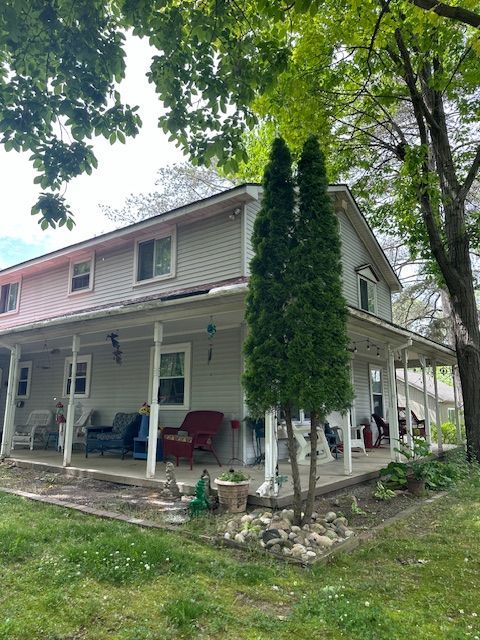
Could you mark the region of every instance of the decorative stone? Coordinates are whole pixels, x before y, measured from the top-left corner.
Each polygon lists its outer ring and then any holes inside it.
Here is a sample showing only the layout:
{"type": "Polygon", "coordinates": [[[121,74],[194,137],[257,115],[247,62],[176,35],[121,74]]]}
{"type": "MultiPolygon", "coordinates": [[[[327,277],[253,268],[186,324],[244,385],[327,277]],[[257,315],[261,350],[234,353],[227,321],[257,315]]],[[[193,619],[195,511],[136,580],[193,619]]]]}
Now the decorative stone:
{"type": "Polygon", "coordinates": [[[295,544],[292,548],[291,553],[293,557],[301,558],[306,552],[306,547],[303,545],[299,544],[295,544]]]}
{"type": "Polygon", "coordinates": [[[274,553],[282,553],[282,547],[278,544],[277,544],[270,547],[270,551],[274,553]]]}
{"type": "Polygon", "coordinates": [[[308,559],[312,560],[316,558],[317,556],[316,552],[312,551],[313,550],[308,550],[305,555],[306,555],[308,559]]]}
{"type": "Polygon", "coordinates": [[[289,541],[290,540],[296,540],[298,536],[298,534],[292,531],[288,534],[289,541]]]}
{"type": "Polygon", "coordinates": [[[251,515],[247,514],[246,514],[241,517],[240,522],[243,524],[249,523],[253,521],[253,517],[251,515]]]}
{"type": "Polygon", "coordinates": [[[284,547],[283,550],[283,554],[286,556],[292,556],[292,550],[290,548],[286,547],[284,547]]]}
{"type": "Polygon", "coordinates": [[[298,533],[302,530],[301,529],[300,527],[296,525],[292,525],[291,527],[291,531],[297,533],[298,533]]]}
{"type": "Polygon", "coordinates": [[[337,519],[337,515],[335,512],[331,511],[332,512],[329,512],[325,515],[324,520],[328,523],[332,523],[337,519]]]}
{"type": "Polygon", "coordinates": [[[294,516],[294,510],[292,509],[283,509],[281,513],[283,518],[291,523],[293,522],[294,516]]]}
{"type": "Polygon", "coordinates": [[[229,532],[225,532],[224,534],[224,538],[228,540],[232,539],[231,538],[231,534],[229,532]]]}
{"type": "Polygon", "coordinates": [[[324,536],[332,540],[336,540],[338,539],[338,535],[337,534],[334,530],[328,529],[327,531],[326,529],[324,536]]]}
{"type": "Polygon", "coordinates": [[[345,536],[345,538],[347,538],[351,537],[355,535],[353,530],[347,529],[346,529],[344,534],[345,536]]]}
{"type": "Polygon", "coordinates": [[[317,542],[318,546],[327,547],[327,548],[332,546],[333,542],[329,537],[325,536],[321,536],[319,535],[317,539],[317,542]]]}
{"type": "Polygon", "coordinates": [[[343,517],[337,517],[333,522],[333,524],[337,526],[340,524],[347,526],[348,524],[347,518],[343,517]]]}
{"type": "Polygon", "coordinates": [[[268,529],[262,532],[262,539],[265,544],[268,545],[269,541],[273,540],[277,541],[277,542],[282,540],[279,530],[275,529],[268,529]]]}
{"type": "Polygon", "coordinates": [[[281,529],[278,530],[278,531],[282,540],[288,540],[288,531],[281,529]]]}
{"type": "Polygon", "coordinates": [[[272,518],[263,516],[259,518],[261,525],[266,526],[270,525],[271,521],[271,519],[272,518]]]}
{"type": "Polygon", "coordinates": [[[322,525],[319,523],[315,523],[310,526],[310,529],[315,532],[319,534],[323,534],[325,533],[327,529],[322,525]]]}
{"type": "Polygon", "coordinates": [[[310,526],[308,524],[304,524],[306,525],[303,525],[302,530],[305,531],[310,531],[310,526]]]}
{"type": "Polygon", "coordinates": [[[245,538],[243,534],[241,533],[237,533],[234,538],[235,541],[239,543],[244,544],[245,542],[245,538]]]}
{"type": "Polygon", "coordinates": [[[273,519],[271,523],[269,524],[269,528],[273,528],[286,530],[290,530],[291,524],[291,522],[285,519],[273,519]]]}

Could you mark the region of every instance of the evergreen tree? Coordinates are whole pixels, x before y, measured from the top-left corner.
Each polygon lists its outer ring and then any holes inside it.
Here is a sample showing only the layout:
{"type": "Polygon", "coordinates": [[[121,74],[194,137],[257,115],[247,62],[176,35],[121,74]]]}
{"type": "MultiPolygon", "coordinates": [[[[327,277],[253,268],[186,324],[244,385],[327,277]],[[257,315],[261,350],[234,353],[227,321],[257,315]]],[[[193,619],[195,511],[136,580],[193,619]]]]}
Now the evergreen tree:
{"type": "Polygon", "coordinates": [[[333,411],[345,412],[351,404],[353,393],[350,380],[348,342],[346,326],[347,308],[342,292],[342,280],[341,252],[337,221],[327,189],[328,185],[323,155],[316,138],[311,136],[304,145],[298,168],[298,185],[299,203],[294,232],[295,243],[292,247],[287,278],[291,295],[286,314],[286,319],[290,337],[287,349],[288,388],[287,395],[295,399],[296,405],[311,412],[311,455],[309,485],[304,521],[308,522],[312,513],[315,494],[316,476],[317,426],[321,427],[327,415],[333,411]]]}
{"type": "Polygon", "coordinates": [[[294,214],[294,188],[291,167],[291,155],[283,139],[278,138],[273,143],[268,164],[264,172],[262,206],[256,218],[252,238],[254,253],[250,266],[249,290],[246,306],[246,318],[249,329],[244,348],[246,359],[243,379],[247,403],[252,413],[258,417],[268,410],[284,403],[284,392],[286,385],[286,367],[285,310],[290,294],[285,278],[287,262],[289,258],[294,214]]]}
{"type": "Polygon", "coordinates": [[[290,152],[282,138],[273,141],[269,162],[264,173],[262,206],[256,218],[252,240],[254,255],[250,267],[249,293],[247,298],[246,315],[249,331],[244,348],[245,356],[245,372],[243,378],[247,401],[250,411],[257,416],[272,408],[282,408],[286,416],[289,454],[291,460],[294,491],[295,522],[300,522],[302,504],[300,478],[296,456],[296,448],[291,418],[291,403],[288,394],[288,365],[287,360],[288,328],[286,324],[286,311],[291,295],[286,276],[291,255],[293,236],[295,196],[292,176],[290,152]]]}

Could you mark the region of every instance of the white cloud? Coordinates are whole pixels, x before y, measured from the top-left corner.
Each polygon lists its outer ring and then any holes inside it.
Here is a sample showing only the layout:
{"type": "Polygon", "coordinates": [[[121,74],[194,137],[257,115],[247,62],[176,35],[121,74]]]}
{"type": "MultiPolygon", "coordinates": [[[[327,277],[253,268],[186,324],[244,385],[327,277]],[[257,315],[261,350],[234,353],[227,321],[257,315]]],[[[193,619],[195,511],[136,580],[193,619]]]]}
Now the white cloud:
{"type": "Polygon", "coordinates": [[[138,136],[123,145],[118,143],[111,145],[101,137],[92,141],[100,167],[90,176],[81,176],[69,183],[65,196],[75,214],[76,226],[72,232],[65,229],[42,231],[38,224],[38,216],[31,216],[30,211],[38,196],[40,190],[33,182],[35,174],[28,160],[29,154],[6,153],[0,145],[0,181],[1,189],[0,242],[5,246],[11,244],[11,250],[0,255],[0,269],[46,252],[78,242],[111,229],[112,225],[103,215],[98,205],[103,204],[120,207],[129,194],[154,190],[156,172],[159,167],[183,160],[183,156],[158,128],[157,123],[162,107],[154,90],[145,77],[152,51],[147,43],[129,35],[127,39],[127,75],[120,88],[123,100],[131,105],[139,104],[143,126],[138,136]]]}

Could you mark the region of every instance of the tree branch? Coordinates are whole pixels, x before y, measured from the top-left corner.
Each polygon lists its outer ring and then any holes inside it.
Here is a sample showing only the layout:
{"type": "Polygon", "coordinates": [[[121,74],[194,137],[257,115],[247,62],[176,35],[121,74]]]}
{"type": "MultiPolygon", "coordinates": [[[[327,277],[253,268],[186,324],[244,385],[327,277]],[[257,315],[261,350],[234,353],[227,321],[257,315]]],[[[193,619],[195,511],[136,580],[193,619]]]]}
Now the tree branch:
{"type": "Polygon", "coordinates": [[[440,16],[453,20],[461,22],[464,24],[480,29],[480,15],[470,10],[457,6],[452,6],[436,0],[408,0],[413,4],[418,7],[425,10],[430,11],[440,16]]]}

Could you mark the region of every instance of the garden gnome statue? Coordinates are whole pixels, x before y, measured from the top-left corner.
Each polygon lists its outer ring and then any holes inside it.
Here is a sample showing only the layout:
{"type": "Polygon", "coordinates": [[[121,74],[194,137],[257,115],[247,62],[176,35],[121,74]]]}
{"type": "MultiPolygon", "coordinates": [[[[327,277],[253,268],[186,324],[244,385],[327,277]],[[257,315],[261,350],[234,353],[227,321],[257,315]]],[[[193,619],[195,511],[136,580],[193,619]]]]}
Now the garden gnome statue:
{"type": "Polygon", "coordinates": [[[166,462],[166,476],[165,493],[169,494],[171,498],[176,499],[180,497],[180,491],[177,484],[175,475],[174,466],[172,462],[166,462]]]}
{"type": "Polygon", "coordinates": [[[201,478],[204,482],[205,498],[206,496],[207,500],[211,497],[211,480],[210,475],[207,469],[204,469],[202,473],[201,478]]]}

